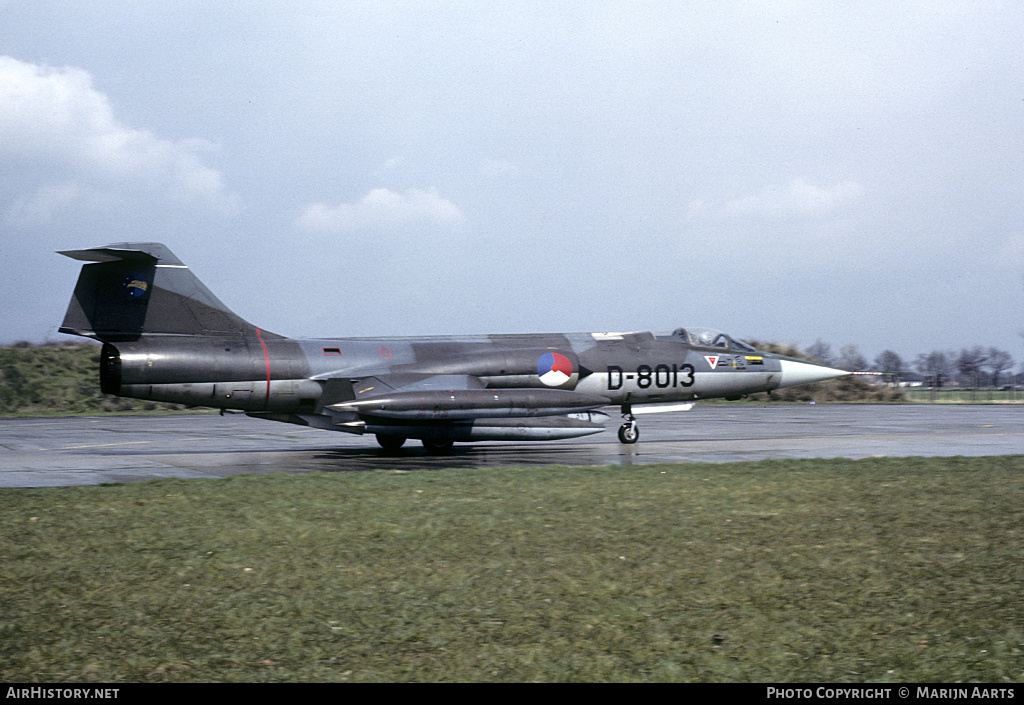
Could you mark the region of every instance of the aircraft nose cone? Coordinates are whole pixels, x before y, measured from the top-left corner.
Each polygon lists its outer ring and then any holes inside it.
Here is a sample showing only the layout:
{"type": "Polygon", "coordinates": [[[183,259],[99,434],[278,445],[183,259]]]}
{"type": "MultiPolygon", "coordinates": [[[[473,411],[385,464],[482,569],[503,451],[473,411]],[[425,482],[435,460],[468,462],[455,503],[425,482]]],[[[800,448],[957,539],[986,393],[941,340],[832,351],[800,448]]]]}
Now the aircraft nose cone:
{"type": "Polygon", "coordinates": [[[784,388],[828,380],[850,375],[848,371],[837,369],[814,363],[783,358],[780,362],[781,368],[781,379],[780,388],[784,388]]]}

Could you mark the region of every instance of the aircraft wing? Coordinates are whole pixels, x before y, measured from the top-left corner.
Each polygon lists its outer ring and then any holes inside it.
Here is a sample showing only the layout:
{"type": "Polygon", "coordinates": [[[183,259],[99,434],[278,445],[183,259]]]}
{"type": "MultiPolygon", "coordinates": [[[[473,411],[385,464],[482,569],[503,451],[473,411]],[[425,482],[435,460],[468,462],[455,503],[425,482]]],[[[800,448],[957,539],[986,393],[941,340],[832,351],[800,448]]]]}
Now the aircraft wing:
{"type": "Polygon", "coordinates": [[[347,380],[330,380],[327,387],[331,394],[323,410],[332,416],[353,415],[363,418],[375,418],[408,421],[447,421],[486,418],[519,418],[566,415],[590,410],[612,403],[607,397],[566,390],[531,388],[488,389],[480,378],[474,375],[438,375],[407,373],[372,375],[354,382],[347,380]]]}

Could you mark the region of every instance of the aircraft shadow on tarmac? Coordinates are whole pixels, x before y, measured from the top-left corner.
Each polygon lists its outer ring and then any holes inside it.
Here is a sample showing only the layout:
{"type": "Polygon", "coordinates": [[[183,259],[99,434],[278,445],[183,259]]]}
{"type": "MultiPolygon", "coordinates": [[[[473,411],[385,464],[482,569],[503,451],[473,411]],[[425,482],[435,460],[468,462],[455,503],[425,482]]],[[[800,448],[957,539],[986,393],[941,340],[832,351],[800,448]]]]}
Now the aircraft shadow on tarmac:
{"type": "Polygon", "coordinates": [[[502,466],[583,465],[630,465],[637,456],[641,455],[643,446],[622,446],[616,443],[598,444],[575,444],[513,445],[459,444],[443,454],[434,454],[417,445],[390,450],[372,446],[332,446],[314,447],[274,446],[255,448],[206,449],[202,448],[91,448],[86,455],[114,458],[148,458],[186,467],[210,469],[216,467],[237,471],[271,472],[322,471],[326,472],[401,471],[438,470],[448,468],[470,469],[502,466]]]}
{"type": "Polygon", "coordinates": [[[510,465],[592,465],[627,464],[635,452],[619,453],[619,446],[610,446],[615,452],[588,445],[550,445],[543,447],[519,446],[460,445],[443,454],[433,454],[416,446],[394,450],[367,448],[333,448],[313,452],[313,458],[326,465],[320,469],[333,472],[360,470],[437,470],[445,468],[479,468],[510,465]]]}

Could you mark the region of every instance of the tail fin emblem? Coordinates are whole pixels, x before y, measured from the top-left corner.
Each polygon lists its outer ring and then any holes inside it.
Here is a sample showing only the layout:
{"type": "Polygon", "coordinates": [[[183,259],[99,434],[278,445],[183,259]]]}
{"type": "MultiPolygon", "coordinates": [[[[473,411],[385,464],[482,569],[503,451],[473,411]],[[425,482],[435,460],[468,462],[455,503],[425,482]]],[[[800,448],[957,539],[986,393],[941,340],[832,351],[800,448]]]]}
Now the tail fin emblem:
{"type": "Polygon", "coordinates": [[[138,299],[144,296],[148,290],[148,282],[139,275],[133,274],[124,279],[122,286],[127,296],[133,299],[138,299]]]}

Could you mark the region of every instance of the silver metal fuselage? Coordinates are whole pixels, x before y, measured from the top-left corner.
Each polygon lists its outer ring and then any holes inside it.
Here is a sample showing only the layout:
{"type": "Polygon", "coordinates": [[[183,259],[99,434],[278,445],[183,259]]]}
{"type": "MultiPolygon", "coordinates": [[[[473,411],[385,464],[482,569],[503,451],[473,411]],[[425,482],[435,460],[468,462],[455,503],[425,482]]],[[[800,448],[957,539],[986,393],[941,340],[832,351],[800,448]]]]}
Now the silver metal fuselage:
{"type": "Polygon", "coordinates": [[[536,352],[546,350],[572,354],[578,360],[579,371],[556,388],[606,397],[610,405],[657,403],[739,396],[776,389],[784,383],[779,357],[770,353],[751,353],[720,348],[700,348],[649,333],[622,333],[610,338],[605,334],[576,334],[384,339],[350,338],[241,340],[235,339],[152,339],[136,342],[115,343],[120,359],[119,395],[136,398],[256,412],[295,412],[318,405],[326,381],[335,378],[359,379],[384,374],[406,373],[475,375],[489,389],[548,388],[536,373],[536,352]],[[525,352],[525,362],[517,367],[500,363],[514,363],[517,351],[525,352]]]}
{"type": "Polygon", "coordinates": [[[630,444],[637,439],[634,412],[679,409],[679,403],[718,397],[736,399],[749,394],[841,376],[847,372],[757,350],[716,330],[681,328],[663,336],[647,332],[509,335],[403,338],[332,338],[293,340],[265,331],[230,312],[169,249],[158,243],[123,243],[61,253],[90,263],[83,267],[60,332],[102,340],[100,379],[103,392],[126,397],[242,411],[254,416],[344,432],[376,434],[386,447],[409,437],[442,444],[460,440],[555,439],[586,435],[604,430],[602,407],[619,406],[626,420],[619,438],[630,444]]]}

